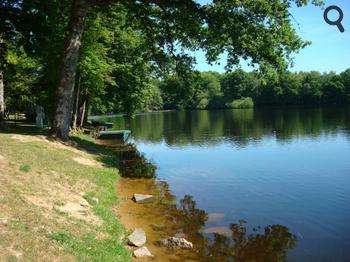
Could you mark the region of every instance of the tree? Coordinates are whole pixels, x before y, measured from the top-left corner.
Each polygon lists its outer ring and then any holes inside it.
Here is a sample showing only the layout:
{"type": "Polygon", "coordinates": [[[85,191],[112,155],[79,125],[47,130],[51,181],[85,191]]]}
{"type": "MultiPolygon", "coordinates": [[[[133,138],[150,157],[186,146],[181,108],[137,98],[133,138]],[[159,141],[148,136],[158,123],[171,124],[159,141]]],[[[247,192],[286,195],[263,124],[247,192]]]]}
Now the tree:
{"type": "Polygon", "coordinates": [[[4,92],[4,85],[3,76],[3,72],[4,71],[0,70],[0,123],[3,119],[4,121],[5,115],[5,109],[4,92]]]}
{"type": "Polygon", "coordinates": [[[160,87],[162,91],[163,98],[164,104],[165,109],[182,109],[187,108],[192,106],[193,99],[200,88],[199,85],[199,77],[197,73],[193,73],[184,75],[175,74],[167,76],[161,84],[160,87]]]}
{"type": "Polygon", "coordinates": [[[338,75],[333,72],[330,73],[324,76],[323,87],[322,86],[323,92],[323,102],[329,104],[342,104],[346,102],[346,91],[344,85],[342,81],[342,76],[338,75]]]}
{"type": "Polygon", "coordinates": [[[281,87],[282,91],[282,96],[280,102],[284,104],[300,104],[299,99],[299,94],[302,84],[302,78],[303,77],[298,74],[289,72],[284,72],[280,77],[278,85],[281,87]]]}
{"type": "Polygon", "coordinates": [[[304,73],[304,79],[303,79],[301,88],[300,93],[302,100],[301,98],[302,103],[307,104],[314,103],[312,104],[317,104],[321,103],[322,94],[323,96],[321,85],[322,87],[322,76],[319,72],[313,71],[308,73],[304,73]]]}
{"type": "Polygon", "coordinates": [[[34,102],[44,106],[46,111],[52,111],[53,83],[57,83],[57,66],[59,59],[59,54],[62,49],[62,45],[69,10],[67,7],[70,0],[52,1],[29,1],[5,0],[0,2],[0,29],[2,42],[0,56],[0,63],[3,70],[5,87],[5,101],[9,110],[14,106],[20,106],[24,100],[34,102]]]}
{"type": "MultiPolygon", "coordinates": [[[[34,113],[28,111],[29,108],[33,109],[34,104],[38,102],[40,96],[38,90],[37,84],[41,74],[41,66],[40,62],[36,59],[32,57],[28,56],[23,47],[21,47],[16,50],[12,49],[8,49],[6,59],[7,63],[6,72],[7,77],[6,82],[6,97],[5,101],[8,108],[19,110],[23,112],[30,113],[34,113]]],[[[32,119],[34,115],[30,115],[26,114],[28,119],[32,119]]]]}
{"type": "Polygon", "coordinates": [[[349,104],[350,100],[350,69],[345,70],[341,75],[340,75],[342,79],[343,84],[345,88],[346,96],[346,100],[349,104]]]}
{"type": "Polygon", "coordinates": [[[112,74],[116,67],[116,64],[111,53],[116,33],[115,23],[99,12],[99,10],[94,10],[94,12],[90,12],[87,18],[87,29],[83,37],[83,44],[78,66],[78,76],[76,79],[77,82],[75,95],[76,101],[74,116],[72,127],[81,127],[88,113],[88,108],[97,113],[104,114],[109,110],[110,99],[111,95],[107,96],[106,95],[109,86],[116,87],[115,79],[112,74]]]}
{"type": "Polygon", "coordinates": [[[207,109],[213,102],[215,100],[222,97],[221,87],[220,80],[220,74],[216,72],[201,72],[199,76],[199,88],[195,94],[194,101],[194,105],[193,107],[197,109],[207,109]]]}
{"type": "Polygon", "coordinates": [[[6,56],[9,42],[8,41],[13,31],[9,22],[10,14],[11,6],[10,4],[5,2],[3,4],[1,1],[0,6],[0,19],[1,17],[0,24],[0,122],[2,122],[5,118],[5,109],[4,86],[4,71],[6,67],[7,62],[6,61],[6,56]]]}
{"type": "Polygon", "coordinates": [[[244,96],[244,95],[249,88],[250,84],[252,84],[248,81],[247,74],[249,73],[243,72],[245,71],[239,69],[231,73],[225,75],[225,76],[222,81],[222,85],[224,96],[227,102],[231,102],[234,99],[238,99],[244,96]]]}
{"type": "Polygon", "coordinates": [[[71,122],[73,107],[73,96],[76,72],[77,67],[82,36],[85,28],[85,21],[88,9],[91,3],[87,0],[73,0],[72,9],[64,46],[61,61],[59,76],[59,82],[56,91],[55,100],[56,98],[53,121],[51,133],[55,136],[64,140],[67,140],[69,135],[69,129],[71,122]]]}
{"type": "MultiPolygon", "coordinates": [[[[170,53],[176,58],[185,58],[185,50],[193,50],[201,47],[206,51],[208,60],[213,61],[217,59],[220,53],[227,51],[228,55],[228,67],[239,63],[240,58],[246,59],[250,58],[251,64],[259,64],[263,68],[267,66],[272,66],[276,68],[285,68],[291,54],[307,44],[299,38],[292,26],[289,8],[292,2],[296,2],[299,6],[307,4],[308,0],[282,1],[278,0],[268,1],[217,1],[205,5],[201,5],[192,0],[182,1],[140,0],[142,1],[126,1],[120,2],[134,20],[138,21],[139,28],[144,34],[154,54],[159,53],[159,48],[164,52],[170,53]]],[[[96,5],[108,4],[118,1],[108,0],[73,0],[71,13],[61,60],[59,79],[56,94],[56,104],[52,129],[52,135],[62,139],[68,139],[70,122],[71,122],[75,78],[81,41],[85,26],[85,19],[90,7],[96,5]]],[[[318,5],[319,0],[312,1],[318,5]]]]}
{"type": "Polygon", "coordinates": [[[200,74],[201,82],[201,89],[208,94],[209,97],[213,97],[222,95],[221,91],[220,78],[220,74],[216,72],[203,72],[200,74]]]}

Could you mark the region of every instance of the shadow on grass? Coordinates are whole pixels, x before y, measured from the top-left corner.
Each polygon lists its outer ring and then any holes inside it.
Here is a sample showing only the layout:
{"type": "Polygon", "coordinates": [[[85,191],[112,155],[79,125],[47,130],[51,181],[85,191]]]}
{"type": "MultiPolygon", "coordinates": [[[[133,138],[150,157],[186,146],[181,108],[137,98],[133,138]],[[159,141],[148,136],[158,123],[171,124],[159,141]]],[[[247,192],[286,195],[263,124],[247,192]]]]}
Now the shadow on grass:
{"type": "Polygon", "coordinates": [[[24,121],[20,121],[16,120],[18,121],[5,121],[7,122],[1,124],[0,127],[0,133],[12,134],[29,135],[34,136],[38,135],[43,136],[48,136],[49,132],[49,129],[47,128],[42,129],[38,128],[32,123],[24,121]]]}
{"type": "Polygon", "coordinates": [[[0,133],[11,134],[25,135],[32,136],[45,136],[49,140],[58,142],[68,146],[74,147],[80,150],[83,150],[87,152],[98,156],[97,159],[99,161],[106,167],[119,168],[119,159],[117,155],[111,150],[101,145],[96,144],[93,138],[87,135],[74,135],[70,137],[71,140],[67,142],[64,142],[58,139],[53,138],[49,136],[49,128],[42,129],[38,128],[32,123],[24,121],[8,121],[0,126],[0,133]]]}
{"type": "Polygon", "coordinates": [[[111,149],[104,147],[106,146],[100,145],[95,143],[92,138],[86,135],[74,135],[69,138],[76,143],[75,147],[76,147],[87,152],[98,156],[97,160],[101,162],[102,162],[105,167],[109,167],[118,168],[119,166],[119,159],[115,152],[114,153],[111,149]]]}

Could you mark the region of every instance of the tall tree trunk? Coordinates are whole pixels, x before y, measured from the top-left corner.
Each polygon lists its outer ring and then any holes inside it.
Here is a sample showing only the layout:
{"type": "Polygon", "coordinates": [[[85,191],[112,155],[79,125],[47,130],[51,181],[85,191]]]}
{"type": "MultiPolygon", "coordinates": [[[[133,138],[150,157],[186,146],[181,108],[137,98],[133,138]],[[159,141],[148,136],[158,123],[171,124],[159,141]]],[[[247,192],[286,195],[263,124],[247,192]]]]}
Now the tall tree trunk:
{"type": "Polygon", "coordinates": [[[4,120],[5,118],[5,109],[4,92],[4,83],[3,72],[0,68],[0,122],[4,120]]]}
{"type": "Polygon", "coordinates": [[[83,126],[85,122],[85,117],[87,114],[86,109],[87,111],[87,95],[85,95],[84,98],[83,102],[80,109],[80,127],[84,127],[83,126]]]}
{"type": "Polygon", "coordinates": [[[83,123],[82,127],[85,123],[86,125],[88,121],[89,107],[89,97],[86,98],[85,113],[83,119],[83,123]]]}
{"type": "Polygon", "coordinates": [[[80,91],[81,79],[79,75],[78,80],[78,82],[76,88],[75,97],[74,110],[73,114],[72,127],[73,129],[77,129],[78,126],[77,125],[79,110],[79,105],[80,91]]]}
{"type": "Polygon", "coordinates": [[[69,140],[69,130],[72,117],[74,88],[76,71],[83,32],[85,28],[85,20],[89,4],[89,0],[74,0],[70,17],[67,33],[65,40],[65,45],[61,59],[61,62],[59,76],[59,82],[56,91],[55,100],[56,98],[53,120],[53,124],[51,130],[51,135],[59,138],[63,140],[69,140]]]}

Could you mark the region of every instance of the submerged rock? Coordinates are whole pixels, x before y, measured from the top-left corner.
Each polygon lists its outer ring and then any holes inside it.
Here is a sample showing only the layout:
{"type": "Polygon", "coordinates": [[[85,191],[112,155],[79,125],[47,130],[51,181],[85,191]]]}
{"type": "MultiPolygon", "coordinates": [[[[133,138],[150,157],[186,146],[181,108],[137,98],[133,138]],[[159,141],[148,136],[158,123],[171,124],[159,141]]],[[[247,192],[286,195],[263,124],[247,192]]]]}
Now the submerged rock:
{"type": "Polygon", "coordinates": [[[186,234],[181,231],[177,232],[174,236],[176,238],[186,238],[186,234]]]}
{"type": "Polygon", "coordinates": [[[136,202],[137,203],[139,203],[147,201],[153,198],[153,195],[139,194],[134,194],[132,198],[132,200],[136,202]]]}
{"type": "Polygon", "coordinates": [[[180,248],[185,249],[191,249],[193,248],[193,244],[185,239],[186,238],[171,237],[167,237],[169,238],[161,239],[159,242],[160,245],[163,246],[170,248],[176,249],[180,248]]]}
{"type": "Polygon", "coordinates": [[[163,224],[151,224],[150,227],[155,231],[160,231],[165,229],[167,227],[163,224]]]}
{"type": "Polygon", "coordinates": [[[134,251],[133,254],[135,258],[144,258],[148,257],[153,258],[154,256],[148,249],[147,247],[143,247],[141,248],[140,248],[134,251]]]}
{"type": "Polygon", "coordinates": [[[134,246],[140,247],[143,246],[146,242],[146,235],[143,229],[139,228],[136,228],[133,232],[128,238],[128,244],[134,246]]]}

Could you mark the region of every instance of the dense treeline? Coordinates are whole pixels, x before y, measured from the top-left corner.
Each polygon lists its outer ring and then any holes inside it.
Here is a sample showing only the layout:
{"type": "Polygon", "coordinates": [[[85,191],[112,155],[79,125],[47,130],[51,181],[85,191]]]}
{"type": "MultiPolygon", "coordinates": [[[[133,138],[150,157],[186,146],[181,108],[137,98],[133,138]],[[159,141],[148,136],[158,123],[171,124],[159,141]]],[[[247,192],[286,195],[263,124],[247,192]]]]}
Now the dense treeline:
{"type": "MultiPolygon", "coordinates": [[[[155,89],[155,93],[160,91],[160,95],[163,100],[163,107],[166,109],[179,109],[183,108],[196,109],[239,108],[248,108],[254,105],[298,105],[345,104],[350,102],[350,69],[349,69],[340,74],[332,72],[322,74],[318,72],[302,72],[296,73],[288,72],[280,73],[279,76],[267,78],[253,72],[247,72],[240,70],[236,70],[232,72],[220,74],[216,72],[204,72],[193,74],[192,77],[185,80],[175,76],[170,76],[159,82],[159,89],[155,89]]],[[[150,109],[157,109],[161,106],[156,107],[150,109]]]]}
{"type": "MultiPolygon", "coordinates": [[[[286,103],[295,100],[293,92],[300,87],[285,88],[280,85],[263,82],[253,74],[238,71],[222,76],[212,73],[193,73],[195,59],[187,51],[204,50],[208,62],[215,62],[222,53],[228,54],[227,69],[234,68],[242,59],[250,62],[260,73],[283,72],[290,64],[292,55],[309,44],[298,36],[293,26],[290,10],[291,5],[303,6],[308,4],[308,0],[234,1],[210,1],[203,5],[195,1],[129,1],[65,0],[37,1],[5,0],[0,2],[0,121],[14,110],[26,111],[32,115],[36,105],[43,106],[52,126],[51,135],[68,140],[70,126],[76,128],[84,123],[88,114],[123,112],[132,116],[136,111],[155,110],[166,108],[199,108],[244,107],[256,103],[274,103],[283,95],[286,103]],[[284,94],[281,89],[291,91],[289,95],[284,94]]],[[[338,102],[343,99],[339,92],[333,92],[334,89],[342,89],[340,82],[331,77],[328,84],[323,85],[321,94],[317,97],[316,92],[305,90],[305,98],[312,100],[338,102]]],[[[313,0],[312,4],[321,5],[323,1],[313,0]]]]}
{"type": "MultiPolygon", "coordinates": [[[[76,75],[74,99],[72,122],[72,126],[80,126],[90,112],[102,113],[123,111],[131,114],[138,108],[142,108],[141,104],[149,89],[150,77],[154,71],[150,66],[151,56],[150,51],[144,48],[146,44],[140,33],[135,31],[135,25],[127,24],[127,14],[117,5],[106,10],[99,8],[95,8],[87,15],[86,24],[86,31],[83,37],[84,44],[81,49],[76,75]]],[[[5,17],[0,37],[2,51],[0,55],[0,67],[4,74],[4,95],[7,115],[14,111],[25,111],[29,117],[35,115],[35,105],[40,105],[44,107],[48,119],[53,115],[56,101],[55,94],[55,87],[59,77],[60,54],[64,44],[65,30],[69,17],[71,0],[63,1],[50,1],[44,4],[39,1],[25,2],[20,4],[15,1],[3,1],[5,17]]]]}

